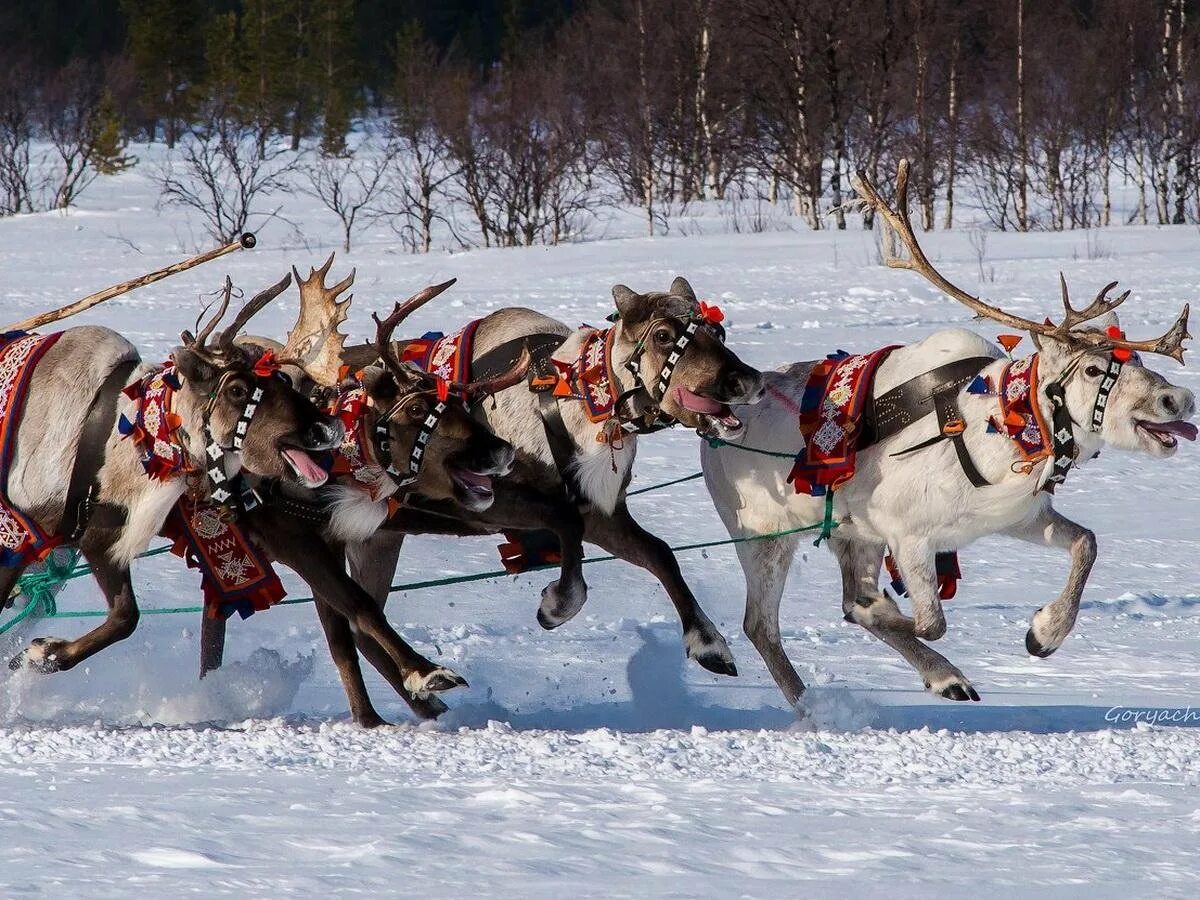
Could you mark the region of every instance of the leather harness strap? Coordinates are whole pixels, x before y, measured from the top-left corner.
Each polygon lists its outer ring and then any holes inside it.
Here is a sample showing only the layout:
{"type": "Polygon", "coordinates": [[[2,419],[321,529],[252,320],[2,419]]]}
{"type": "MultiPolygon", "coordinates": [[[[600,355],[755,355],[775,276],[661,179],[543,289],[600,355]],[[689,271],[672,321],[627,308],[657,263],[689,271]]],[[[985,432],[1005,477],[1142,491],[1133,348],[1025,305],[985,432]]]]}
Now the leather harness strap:
{"type": "Polygon", "coordinates": [[[523,349],[528,348],[532,361],[529,372],[531,386],[538,375],[554,374],[555,370],[550,357],[566,340],[568,335],[552,333],[534,333],[507,341],[488,351],[470,363],[471,379],[482,380],[494,378],[509,371],[520,357],[523,349]],[[550,371],[545,371],[548,364],[550,371]]]}
{"type": "Polygon", "coordinates": [[[502,343],[471,363],[471,375],[472,379],[486,379],[495,377],[509,371],[524,349],[528,349],[532,359],[528,377],[530,389],[538,395],[540,416],[555,466],[562,480],[568,500],[577,505],[583,502],[583,495],[571,465],[577,447],[563,420],[558,399],[552,393],[559,376],[551,355],[568,339],[566,335],[551,333],[534,333],[502,343]]]}
{"type": "Polygon", "coordinates": [[[991,484],[975,466],[964,439],[965,423],[958,406],[958,392],[988,365],[996,361],[993,357],[970,357],[945,364],[911,379],[877,397],[870,398],[864,413],[864,431],[859,443],[859,450],[892,436],[932,413],[936,414],[939,432],[932,438],[894,454],[900,456],[925,448],[944,439],[950,441],[965,475],[976,488],[991,484]]]}
{"type": "Polygon", "coordinates": [[[115,427],[117,415],[117,399],[138,364],[136,360],[125,360],[111,371],[95,394],[85,417],[68,486],[64,514],[56,533],[67,541],[74,542],[81,538],[98,508],[120,517],[118,509],[106,504],[98,506],[97,499],[100,489],[99,474],[105,460],[107,442],[115,427]]]}

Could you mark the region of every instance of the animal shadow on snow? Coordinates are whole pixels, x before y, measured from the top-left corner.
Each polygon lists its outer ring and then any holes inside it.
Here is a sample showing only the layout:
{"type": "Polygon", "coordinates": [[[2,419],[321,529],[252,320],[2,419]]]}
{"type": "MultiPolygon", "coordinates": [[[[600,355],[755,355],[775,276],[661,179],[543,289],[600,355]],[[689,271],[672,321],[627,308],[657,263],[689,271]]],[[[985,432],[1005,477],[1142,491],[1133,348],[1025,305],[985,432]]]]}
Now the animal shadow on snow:
{"type": "MultiPolygon", "coordinates": [[[[671,638],[660,640],[652,627],[639,626],[637,630],[642,643],[625,667],[631,698],[624,702],[580,704],[565,708],[545,708],[529,711],[511,710],[492,700],[457,707],[444,717],[451,726],[482,726],[490,720],[502,721],[516,729],[577,730],[604,728],[634,732],[702,726],[711,730],[753,729],[780,729],[796,725],[796,713],[777,706],[760,706],[756,708],[734,708],[706,705],[690,693],[684,679],[695,665],[682,657],[676,631],[663,627],[662,632],[671,631],[671,638]]],[[[737,688],[728,679],[719,684],[726,690],[737,688]]]]}

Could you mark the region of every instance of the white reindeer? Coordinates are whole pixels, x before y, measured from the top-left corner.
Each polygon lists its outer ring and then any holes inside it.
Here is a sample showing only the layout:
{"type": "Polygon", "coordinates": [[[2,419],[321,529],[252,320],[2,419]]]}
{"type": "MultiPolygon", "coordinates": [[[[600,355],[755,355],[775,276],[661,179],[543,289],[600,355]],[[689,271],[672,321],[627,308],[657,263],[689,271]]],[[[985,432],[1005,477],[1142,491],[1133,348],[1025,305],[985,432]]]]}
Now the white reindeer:
{"type": "MultiPolygon", "coordinates": [[[[916,241],[906,208],[907,162],[901,162],[896,183],[896,208],[889,206],[861,173],[856,188],[906,246],[908,258],[887,254],[886,265],[914,270],[978,315],[1030,334],[1039,352],[1013,366],[1036,365],[1035,401],[1052,453],[1031,459],[1003,427],[988,426],[1002,412],[997,394],[967,391],[963,360],[975,358],[987,385],[998,386],[1009,361],[997,346],[970,331],[949,328],[890,353],[878,368],[871,394],[874,402],[905,385],[910,415],[899,417],[896,430],[878,429],[878,440],[861,449],[854,477],[833,494],[837,526],[829,543],[842,569],[844,615],[899,652],[917,670],[929,691],[953,700],[979,700],[978,693],[961,671],[920,639],[937,640],[946,630],[935,568],[935,553],[960,549],[983,535],[999,534],[1068,551],[1072,564],[1063,593],[1035,613],[1025,642],[1029,653],[1044,658],[1059,648],[1074,626],[1084,585],[1097,554],[1094,533],[1054,511],[1051,491],[1073,464],[1089,459],[1105,445],[1165,458],[1175,453],[1178,437],[1195,440],[1193,393],[1142,366],[1136,351],[1166,355],[1182,362],[1188,307],[1162,338],[1136,342],[1123,339],[1113,311],[1129,294],[1106,300],[1109,284],[1085,310],[1072,307],[1063,284],[1064,318],[1057,326],[1012,316],[953,285],[934,269],[916,241]],[[882,556],[890,548],[911,597],[912,619],[878,588],[882,556]],[[954,372],[939,411],[933,397],[938,377],[912,380],[931,372],[954,372]]],[[[702,448],[702,460],[708,488],[731,537],[782,531],[821,519],[823,498],[796,494],[788,481],[789,461],[729,448],[702,448]]],[[[747,584],[744,629],[790,703],[796,705],[805,687],[781,647],[778,606],[800,534],[737,544],[747,584]]],[[[794,452],[801,441],[796,416],[814,362],[765,373],[767,395],[758,405],[737,411],[746,426],[740,444],[794,452]]]]}

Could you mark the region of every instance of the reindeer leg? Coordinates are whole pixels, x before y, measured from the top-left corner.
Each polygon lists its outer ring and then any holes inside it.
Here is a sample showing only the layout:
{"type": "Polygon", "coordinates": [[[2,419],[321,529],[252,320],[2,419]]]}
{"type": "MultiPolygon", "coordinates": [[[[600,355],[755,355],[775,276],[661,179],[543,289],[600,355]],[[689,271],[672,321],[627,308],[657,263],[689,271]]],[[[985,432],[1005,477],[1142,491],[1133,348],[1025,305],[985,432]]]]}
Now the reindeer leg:
{"type": "Polygon", "coordinates": [[[744,631],[760,654],[773,678],[793,708],[798,705],[805,686],[782,648],[779,624],[779,607],[790,566],[799,542],[797,535],[778,538],[748,541],[736,545],[747,586],[744,631]]]}
{"type": "Polygon", "coordinates": [[[213,618],[202,612],[200,635],[200,670],[199,677],[204,678],[207,673],[218,669],[222,666],[227,627],[227,621],[222,618],[213,618]]]}
{"type": "Polygon", "coordinates": [[[1033,519],[1003,531],[1008,535],[1030,543],[1068,550],[1071,556],[1071,566],[1067,583],[1059,597],[1036,612],[1026,636],[1026,649],[1032,655],[1043,658],[1048,657],[1060,647],[1072,630],[1075,623],[1083,590],[1096,557],[1097,543],[1093,532],[1061,515],[1046,503],[1033,519]]]}
{"type": "Polygon", "coordinates": [[[914,626],[916,636],[930,640],[940,639],[946,632],[946,622],[941,602],[935,562],[935,551],[927,542],[916,540],[903,540],[894,548],[896,563],[907,587],[913,610],[914,626]]]}
{"type": "Polygon", "coordinates": [[[136,628],[140,615],[133,592],[129,566],[112,563],[107,555],[108,543],[101,546],[83,546],[84,554],[91,566],[94,577],[106,596],[109,612],[103,623],[75,640],[52,638],[36,638],[28,648],[9,662],[10,669],[17,669],[26,664],[43,673],[66,671],[111,645],[129,637],[136,628]]]}
{"type": "Polygon", "coordinates": [[[667,544],[641,527],[632,517],[622,501],[610,516],[593,510],[584,514],[585,538],[618,557],[650,571],[663,585],[675,606],[684,631],[684,642],[688,656],[713,673],[736,676],[737,672],[732,655],[725,640],[698,603],[683,578],[677,561],[667,544]]]}
{"type": "Polygon", "coordinates": [[[467,534],[492,533],[505,529],[553,531],[557,537],[561,554],[560,575],[543,589],[537,620],[544,629],[552,630],[572,619],[583,607],[587,598],[587,586],[582,573],[584,523],[577,507],[564,499],[552,498],[540,491],[524,489],[514,483],[498,486],[494,503],[488,510],[470,514],[465,522],[449,516],[462,515],[449,509],[446,516],[414,510],[405,510],[398,519],[399,526],[407,533],[444,533],[467,534]]]}
{"type": "Polygon", "coordinates": [[[843,589],[842,608],[846,621],[856,623],[895,650],[918,672],[926,689],[937,695],[954,700],[980,700],[979,694],[958,668],[916,637],[914,621],[903,615],[893,600],[881,592],[878,585],[884,546],[835,538],[831,539],[831,547],[841,567],[843,589]]]}
{"type": "Polygon", "coordinates": [[[446,667],[439,667],[418,653],[391,628],[378,605],[345,572],[344,557],[336,553],[301,522],[286,517],[259,515],[259,524],[255,526],[256,537],[274,558],[292,569],[307,582],[320,602],[327,604],[347,619],[356,634],[369,636],[381,645],[399,668],[407,694],[421,695],[449,690],[466,684],[465,679],[446,667]]]}
{"type": "MultiPolygon", "coordinates": [[[[406,688],[404,675],[390,655],[377,641],[362,633],[355,634],[347,619],[323,602],[318,604],[318,613],[349,702],[353,720],[362,727],[375,727],[386,723],[373,707],[366,689],[358,657],[360,652],[405,701],[419,719],[433,719],[447,710],[447,706],[435,696],[416,696],[406,688]]],[[[350,562],[351,577],[371,596],[381,609],[386,600],[404,536],[388,532],[381,532],[362,544],[349,545],[345,550],[350,562]]]]}

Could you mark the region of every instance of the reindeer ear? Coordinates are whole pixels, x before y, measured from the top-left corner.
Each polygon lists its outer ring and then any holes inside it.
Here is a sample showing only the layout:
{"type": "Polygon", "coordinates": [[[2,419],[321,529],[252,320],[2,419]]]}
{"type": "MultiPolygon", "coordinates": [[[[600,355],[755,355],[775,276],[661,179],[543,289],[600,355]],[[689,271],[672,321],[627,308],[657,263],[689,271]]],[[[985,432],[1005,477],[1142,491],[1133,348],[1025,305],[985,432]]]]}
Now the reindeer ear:
{"type": "Polygon", "coordinates": [[[171,355],[177,369],[187,381],[198,383],[210,382],[216,378],[218,373],[216,367],[202,358],[199,354],[184,346],[178,346],[171,355]]]}
{"type": "Polygon", "coordinates": [[[1102,331],[1106,331],[1111,327],[1120,328],[1120,323],[1118,315],[1114,309],[1092,321],[1089,325],[1102,331]]]}
{"type": "Polygon", "coordinates": [[[612,294],[621,320],[630,324],[639,322],[647,318],[652,311],[652,306],[646,296],[638,294],[623,284],[617,284],[612,287],[612,294]]]}
{"type": "Polygon", "coordinates": [[[1056,338],[1046,335],[1041,335],[1031,332],[1030,336],[1040,355],[1053,364],[1060,360],[1065,361],[1072,353],[1070,346],[1066,343],[1056,338]]]}
{"type": "Polygon", "coordinates": [[[697,302],[696,296],[689,282],[681,276],[677,276],[673,281],[670,287],[669,293],[683,297],[693,304],[697,302]]]}

